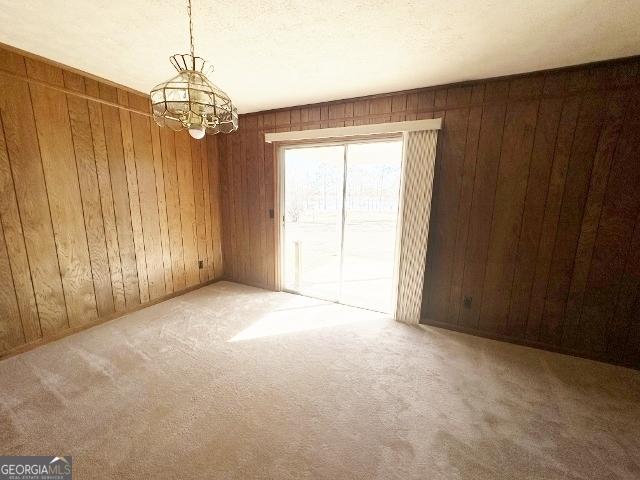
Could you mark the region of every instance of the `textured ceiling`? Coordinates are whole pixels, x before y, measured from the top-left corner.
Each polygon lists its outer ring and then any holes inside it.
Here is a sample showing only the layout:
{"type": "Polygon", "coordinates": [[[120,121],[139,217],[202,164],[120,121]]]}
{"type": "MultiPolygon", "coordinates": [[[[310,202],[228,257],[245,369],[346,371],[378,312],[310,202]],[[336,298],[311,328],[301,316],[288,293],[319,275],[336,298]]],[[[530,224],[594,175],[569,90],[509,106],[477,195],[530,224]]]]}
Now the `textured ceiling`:
{"type": "MultiPolygon", "coordinates": [[[[640,54],[640,0],[282,0],[193,0],[196,53],[212,62],[216,69],[212,80],[231,95],[242,113],[247,112],[516,73],[640,54]]],[[[145,92],[174,74],[167,57],[189,51],[185,0],[0,0],[0,41],[145,92]]]]}

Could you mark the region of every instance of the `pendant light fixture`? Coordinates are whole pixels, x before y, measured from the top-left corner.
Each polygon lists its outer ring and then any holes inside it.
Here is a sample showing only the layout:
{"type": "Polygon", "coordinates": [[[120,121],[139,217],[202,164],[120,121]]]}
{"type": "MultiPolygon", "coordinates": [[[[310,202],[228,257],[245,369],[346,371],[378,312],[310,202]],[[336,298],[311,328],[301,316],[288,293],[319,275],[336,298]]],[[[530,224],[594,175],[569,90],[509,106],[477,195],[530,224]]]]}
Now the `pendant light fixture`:
{"type": "Polygon", "coordinates": [[[188,129],[190,135],[196,139],[201,139],[206,134],[229,133],[238,129],[238,116],[237,111],[228,95],[208,80],[207,75],[212,73],[213,68],[207,65],[204,59],[194,55],[193,25],[192,18],[191,0],[188,0],[187,11],[188,9],[190,40],[190,54],[177,54],[170,57],[171,62],[178,74],[169,80],[154,87],[150,94],[154,119],[158,125],[168,127],[175,131],[188,129]]]}

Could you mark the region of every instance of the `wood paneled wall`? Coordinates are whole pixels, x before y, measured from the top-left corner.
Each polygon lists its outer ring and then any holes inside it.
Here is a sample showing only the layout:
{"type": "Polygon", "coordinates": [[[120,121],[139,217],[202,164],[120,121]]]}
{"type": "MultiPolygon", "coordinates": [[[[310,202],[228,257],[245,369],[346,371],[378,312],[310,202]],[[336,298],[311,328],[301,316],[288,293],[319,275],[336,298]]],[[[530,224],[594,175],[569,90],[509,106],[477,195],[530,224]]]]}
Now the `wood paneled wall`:
{"type": "Polygon", "coordinates": [[[640,367],[640,86],[637,58],[580,67],[285,109],[241,116],[239,132],[219,138],[224,253],[227,276],[234,280],[273,289],[274,285],[275,224],[269,213],[274,207],[274,147],[263,142],[263,133],[270,132],[442,117],[445,123],[439,136],[423,302],[423,322],[474,333],[640,367]]]}
{"type": "Polygon", "coordinates": [[[148,98],[57,66],[0,47],[0,355],[108,319],[193,286],[218,278],[223,274],[216,148],[207,150],[207,142],[191,140],[187,133],[158,128],[149,116],[148,98]]]}

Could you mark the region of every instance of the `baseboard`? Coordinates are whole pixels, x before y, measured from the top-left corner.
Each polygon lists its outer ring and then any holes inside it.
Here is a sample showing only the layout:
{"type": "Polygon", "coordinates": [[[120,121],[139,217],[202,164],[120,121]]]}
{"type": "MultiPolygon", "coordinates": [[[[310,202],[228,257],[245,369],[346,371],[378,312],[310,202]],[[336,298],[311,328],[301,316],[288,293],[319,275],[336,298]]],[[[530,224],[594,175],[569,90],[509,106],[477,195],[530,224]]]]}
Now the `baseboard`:
{"type": "Polygon", "coordinates": [[[505,335],[495,334],[465,327],[440,322],[425,318],[421,318],[420,324],[431,326],[475,336],[538,349],[587,359],[609,364],[630,368],[636,370],[640,370],[640,365],[630,364],[632,363],[607,358],[596,354],[556,346],[540,342],[505,335]]]}
{"type": "Polygon", "coordinates": [[[259,282],[254,282],[246,280],[242,280],[228,276],[224,276],[219,279],[221,281],[227,281],[241,284],[270,291],[278,291],[278,290],[269,285],[259,282]]]}
{"type": "Polygon", "coordinates": [[[25,352],[68,336],[97,326],[131,313],[160,303],[198,289],[218,282],[225,279],[220,278],[210,280],[158,298],[150,301],[146,303],[137,305],[128,309],[105,316],[90,324],[68,328],[47,337],[42,337],[32,342],[26,343],[0,353],[0,361],[25,352]]]}

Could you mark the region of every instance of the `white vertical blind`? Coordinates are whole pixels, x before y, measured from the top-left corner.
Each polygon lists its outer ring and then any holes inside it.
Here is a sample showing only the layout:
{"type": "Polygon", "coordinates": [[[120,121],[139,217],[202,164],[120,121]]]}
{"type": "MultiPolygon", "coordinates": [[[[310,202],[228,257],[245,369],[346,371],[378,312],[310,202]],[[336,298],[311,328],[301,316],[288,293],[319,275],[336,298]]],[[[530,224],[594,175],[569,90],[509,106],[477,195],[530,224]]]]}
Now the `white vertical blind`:
{"type": "Polygon", "coordinates": [[[398,286],[395,319],[410,324],[418,324],[420,319],[431,206],[437,139],[437,130],[405,132],[405,149],[403,169],[399,262],[398,267],[398,286]]]}

